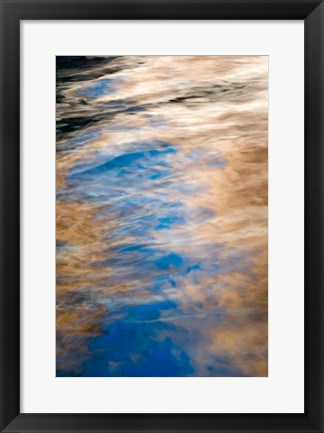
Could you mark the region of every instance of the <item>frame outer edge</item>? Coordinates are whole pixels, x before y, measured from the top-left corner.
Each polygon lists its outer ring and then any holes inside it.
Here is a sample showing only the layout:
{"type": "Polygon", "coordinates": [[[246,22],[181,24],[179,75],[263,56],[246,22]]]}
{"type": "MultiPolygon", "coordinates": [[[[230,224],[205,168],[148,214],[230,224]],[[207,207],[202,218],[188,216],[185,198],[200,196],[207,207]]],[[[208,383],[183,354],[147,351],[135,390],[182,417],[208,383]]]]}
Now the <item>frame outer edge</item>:
{"type": "MultiPolygon", "coordinates": [[[[34,5],[26,14],[29,18],[43,19],[35,11],[36,4],[44,18],[49,19],[51,7],[46,13],[46,6],[51,4],[48,0],[32,2],[25,0],[21,2],[0,0],[1,30],[1,51],[0,55],[1,65],[1,95],[0,116],[1,120],[0,143],[0,253],[0,321],[1,325],[0,358],[0,431],[40,431],[36,421],[29,426],[24,422],[20,425],[19,420],[27,416],[19,413],[19,242],[19,144],[19,80],[19,22],[21,9],[26,12],[28,5],[34,5]],[[10,286],[11,290],[3,290],[10,286]]],[[[312,197],[317,200],[314,218],[310,218],[310,210],[306,216],[309,223],[317,222],[321,232],[315,238],[315,259],[318,293],[317,299],[312,298],[315,319],[311,321],[320,325],[317,329],[313,326],[316,336],[310,336],[310,351],[314,356],[309,356],[306,363],[309,376],[313,378],[308,390],[309,399],[305,404],[309,422],[306,431],[322,432],[324,428],[324,406],[323,397],[324,393],[323,356],[324,341],[323,270],[324,223],[322,217],[324,213],[323,193],[324,189],[322,170],[323,164],[323,98],[324,84],[323,69],[324,47],[323,38],[324,8],[322,3],[305,19],[305,36],[308,30],[309,36],[320,29],[320,42],[309,37],[308,42],[317,54],[310,58],[317,75],[308,70],[305,75],[315,79],[311,101],[307,109],[309,126],[313,125],[314,131],[309,128],[305,133],[305,137],[314,144],[317,142],[318,150],[313,159],[315,170],[314,178],[320,182],[306,185],[312,197]],[[310,397],[314,390],[315,399],[310,397]],[[317,372],[317,377],[311,371],[317,372]]],[[[66,4],[54,1],[51,5],[60,3],[62,11],[58,14],[62,17],[69,7],[70,1],[66,1],[66,4]]],[[[44,431],[52,431],[48,423],[52,416],[43,414],[48,421],[40,428],[44,431]]],[[[53,431],[66,431],[63,424],[53,431]]],[[[304,2],[309,4],[308,10],[313,7],[314,2],[304,2]]],[[[308,309],[308,319],[313,313],[313,309],[308,309]]],[[[284,431],[298,431],[287,426],[284,431]]],[[[88,431],[109,431],[96,428],[88,431]]],[[[275,431],[274,426],[266,429],[268,431],[275,431]]],[[[293,0],[289,9],[293,12],[293,0]]],[[[156,425],[149,431],[156,431],[156,425]]],[[[306,102],[306,84],[305,86],[305,106],[306,102]]],[[[35,414],[31,418],[42,416],[35,414]]],[[[258,7],[264,2],[260,0],[258,7]]]]}
{"type": "Polygon", "coordinates": [[[323,289],[324,275],[324,186],[324,135],[323,131],[324,121],[324,19],[324,3],[322,2],[305,20],[305,317],[307,326],[305,322],[305,413],[322,433],[324,429],[324,301],[324,293],[323,289]]]}
{"type": "Polygon", "coordinates": [[[0,431],[19,414],[20,384],[20,279],[20,172],[19,149],[19,44],[19,18],[16,9],[11,8],[6,2],[0,1],[1,27],[0,56],[1,64],[1,94],[0,117],[1,121],[0,144],[1,157],[0,162],[0,182],[1,186],[0,199],[0,224],[1,228],[0,251],[0,316],[1,329],[0,352],[0,431]]]}

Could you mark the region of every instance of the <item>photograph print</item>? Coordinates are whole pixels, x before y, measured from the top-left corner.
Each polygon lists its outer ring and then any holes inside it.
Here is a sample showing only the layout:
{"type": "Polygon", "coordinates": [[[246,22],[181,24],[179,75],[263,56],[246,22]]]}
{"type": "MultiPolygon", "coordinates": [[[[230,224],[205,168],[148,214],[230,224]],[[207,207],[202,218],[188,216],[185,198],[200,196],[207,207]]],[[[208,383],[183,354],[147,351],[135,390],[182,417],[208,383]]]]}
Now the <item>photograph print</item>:
{"type": "Polygon", "coordinates": [[[56,56],[56,377],[268,377],[268,56],[110,56],[56,56]]]}

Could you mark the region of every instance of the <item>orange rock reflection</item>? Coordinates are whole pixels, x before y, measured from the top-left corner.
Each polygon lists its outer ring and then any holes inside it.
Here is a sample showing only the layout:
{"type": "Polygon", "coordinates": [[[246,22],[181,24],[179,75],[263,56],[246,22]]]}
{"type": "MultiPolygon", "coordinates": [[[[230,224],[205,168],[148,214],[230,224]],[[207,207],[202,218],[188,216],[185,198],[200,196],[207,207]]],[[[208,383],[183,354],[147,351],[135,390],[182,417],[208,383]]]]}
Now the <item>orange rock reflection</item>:
{"type": "Polygon", "coordinates": [[[114,58],[57,58],[57,194],[56,217],[57,261],[57,375],[66,376],[267,376],[268,372],[268,104],[268,58],[263,56],[122,56],[114,58]]]}

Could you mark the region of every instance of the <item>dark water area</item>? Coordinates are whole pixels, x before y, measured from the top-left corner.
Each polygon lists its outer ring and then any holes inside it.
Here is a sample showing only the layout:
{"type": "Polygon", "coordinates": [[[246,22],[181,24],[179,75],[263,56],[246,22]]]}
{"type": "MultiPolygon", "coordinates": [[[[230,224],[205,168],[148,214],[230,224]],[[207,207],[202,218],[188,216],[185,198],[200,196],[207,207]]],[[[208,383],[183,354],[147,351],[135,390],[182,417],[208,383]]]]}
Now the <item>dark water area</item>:
{"type": "Polygon", "coordinates": [[[88,57],[57,57],[56,228],[57,376],[110,377],[247,376],[267,376],[267,130],[268,66],[266,57],[178,56],[155,56],[88,57]]]}

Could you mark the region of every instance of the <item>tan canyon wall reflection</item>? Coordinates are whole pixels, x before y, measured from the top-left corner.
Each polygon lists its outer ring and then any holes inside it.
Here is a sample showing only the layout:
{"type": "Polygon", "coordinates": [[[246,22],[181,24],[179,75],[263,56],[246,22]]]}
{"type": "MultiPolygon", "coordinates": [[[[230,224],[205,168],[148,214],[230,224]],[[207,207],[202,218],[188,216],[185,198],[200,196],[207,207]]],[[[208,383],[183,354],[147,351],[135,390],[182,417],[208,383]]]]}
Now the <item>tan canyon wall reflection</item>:
{"type": "Polygon", "coordinates": [[[268,221],[268,58],[263,56],[121,56],[117,57],[57,57],[57,151],[56,155],[57,193],[56,213],[57,263],[57,376],[268,376],[268,301],[268,221]]]}

